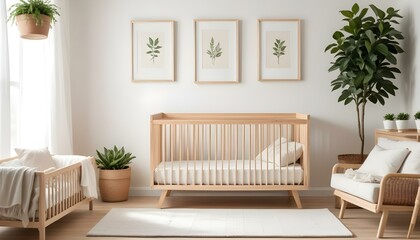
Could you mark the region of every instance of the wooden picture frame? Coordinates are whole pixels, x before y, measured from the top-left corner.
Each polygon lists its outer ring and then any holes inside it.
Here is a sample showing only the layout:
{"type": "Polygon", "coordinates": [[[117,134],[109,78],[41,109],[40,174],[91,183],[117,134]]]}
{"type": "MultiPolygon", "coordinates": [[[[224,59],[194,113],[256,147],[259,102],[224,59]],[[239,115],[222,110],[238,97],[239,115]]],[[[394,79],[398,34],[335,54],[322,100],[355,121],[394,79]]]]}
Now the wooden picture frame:
{"type": "Polygon", "coordinates": [[[131,73],[133,82],[150,82],[175,81],[175,36],[174,29],[175,21],[171,20],[133,20],[131,23],[131,28],[132,64],[131,73]]]}
{"type": "Polygon", "coordinates": [[[296,80],[301,80],[301,40],[300,31],[301,19],[258,19],[258,67],[259,81],[273,81],[296,80]]]}
{"type": "Polygon", "coordinates": [[[240,63],[239,54],[239,20],[235,19],[194,19],[194,54],[195,83],[239,83],[239,67],[240,63]]]}

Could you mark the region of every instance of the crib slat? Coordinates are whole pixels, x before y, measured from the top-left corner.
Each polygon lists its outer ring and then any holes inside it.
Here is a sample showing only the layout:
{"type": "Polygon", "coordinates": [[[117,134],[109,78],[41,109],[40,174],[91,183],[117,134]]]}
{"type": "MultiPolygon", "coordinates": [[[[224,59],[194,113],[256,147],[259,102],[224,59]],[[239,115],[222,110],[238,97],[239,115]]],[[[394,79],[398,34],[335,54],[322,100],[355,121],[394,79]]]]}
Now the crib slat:
{"type": "Polygon", "coordinates": [[[235,176],[234,185],[237,185],[237,181],[238,165],[238,140],[239,142],[238,129],[239,127],[237,123],[236,126],[236,139],[235,143],[236,141],[235,150],[235,176]]]}
{"type": "MultiPolygon", "coordinates": [[[[162,125],[163,132],[162,141],[162,147],[163,151],[162,153],[163,171],[163,182],[165,186],[166,184],[166,151],[167,153],[166,146],[166,125],[164,125],[166,124],[162,125]]],[[[157,181],[159,186],[159,182],[161,181],[157,181]]]]}
{"type": "MultiPolygon", "coordinates": [[[[281,174],[282,176],[281,170],[281,166],[282,166],[281,162],[282,158],[281,160],[282,153],[281,150],[282,152],[282,147],[281,145],[279,152],[279,185],[282,185],[281,180],[281,174]]],[[[283,125],[279,124],[279,137],[281,141],[282,133],[282,126],[283,125]]]]}
{"type": "Polygon", "coordinates": [[[196,147],[196,126],[195,124],[191,126],[194,128],[192,129],[193,133],[192,131],[193,138],[192,140],[193,156],[194,161],[193,174],[193,185],[197,184],[196,183],[196,158],[197,160],[196,152],[197,154],[196,147]]]}
{"type": "Polygon", "coordinates": [[[251,183],[251,170],[252,156],[251,158],[252,154],[252,126],[253,125],[249,124],[249,153],[248,160],[249,158],[248,170],[249,168],[248,173],[248,185],[252,184],[251,183]]]}
{"type": "MultiPolygon", "coordinates": [[[[289,175],[288,177],[289,166],[287,160],[286,163],[286,173],[285,175],[286,183],[284,184],[289,185],[288,179],[289,175]]],[[[288,161],[288,157],[289,141],[286,142],[286,146],[285,150],[287,155],[286,154],[286,158],[288,161]]],[[[287,124],[286,131],[286,135],[288,140],[290,139],[289,134],[289,126],[290,128],[289,124],[287,124]]]]}
{"type": "Polygon", "coordinates": [[[245,185],[244,175],[245,161],[245,124],[242,124],[242,155],[241,153],[242,159],[242,185],[245,185]]]}
{"type": "MultiPolygon", "coordinates": [[[[275,132],[276,127],[273,123],[272,128],[272,136],[273,152],[273,159],[272,157],[273,163],[273,173],[271,185],[275,185],[275,173],[276,175],[275,166],[275,154],[276,148],[275,144],[276,138],[276,130],[275,132]]],[[[280,148],[281,146],[281,140],[280,142],[280,148]]]]}
{"type": "Polygon", "coordinates": [[[189,125],[185,125],[186,129],[185,131],[186,135],[185,140],[186,149],[187,153],[186,152],[187,162],[187,168],[185,172],[186,172],[186,185],[188,185],[189,179],[189,173],[188,175],[189,169],[189,138],[190,140],[189,133],[189,125]]]}
{"type": "Polygon", "coordinates": [[[179,151],[178,168],[178,185],[181,185],[180,179],[181,175],[181,169],[182,153],[182,126],[183,126],[182,124],[178,126],[178,130],[179,146],[179,151]]]}
{"type": "MultiPolygon", "coordinates": [[[[216,185],[217,179],[217,167],[218,159],[217,161],[218,157],[218,126],[216,123],[215,130],[215,158],[214,156],[215,160],[215,168],[214,181],[213,185],[216,185]]],[[[208,172],[209,177],[210,175],[210,167],[209,165],[208,172]]],[[[210,185],[210,181],[209,179],[209,183],[210,185]]]]}
{"type": "Polygon", "coordinates": [[[265,185],[268,185],[268,171],[269,157],[269,153],[268,148],[269,144],[270,132],[270,128],[269,130],[270,125],[266,124],[266,145],[265,145],[267,148],[267,155],[266,168],[265,181],[265,185]]]}
{"type": "Polygon", "coordinates": [[[210,164],[211,158],[211,125],[208,125],[208,143],[207,147],[208,159],[209,164],[210,164]]]}
{"type": "Polygon", "coordinates": [[[173,175],[174,167],[173,163],[174,159],[174,144],[175,132],[176,130],[174,125],[172,124],[168,126],[170,126],[170,148],[171,164],[171,168],[170,175],[171,179],[170,184],[173,185],[174,180],[173,175]]]}

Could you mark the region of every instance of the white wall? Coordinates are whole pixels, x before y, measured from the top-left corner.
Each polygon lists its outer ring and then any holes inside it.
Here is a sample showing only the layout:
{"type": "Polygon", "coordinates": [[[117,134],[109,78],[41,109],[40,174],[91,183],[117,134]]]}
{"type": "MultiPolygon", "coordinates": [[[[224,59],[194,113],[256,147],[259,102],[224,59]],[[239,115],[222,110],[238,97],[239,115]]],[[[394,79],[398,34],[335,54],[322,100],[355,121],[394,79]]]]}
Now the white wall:
{"type": "MultiPolygon", "coordinates": [[[[71,8],[71,67],[75,153],[95,155],[95,149],[105,146],[122,145],[137,156],[133,164],[134,176],[131,187],[145,189],[149,184],[149,116],[154,113],[161,112],[295,112],[309,113],[312,117],[311,136],[311,186],[315,188],[329,187],[331,166],[336,162],[336,155],[343,153],[358,153],[360,144],[357,134],[355,109],[353,105],[345,106],[341,103],[337,103],[338,92],[331,93],[330,82],[338,73],[328,73],[329,63],[332,59],[332,55],[324,53],[324,49],[332,40],[332,33],[343,25],[339,10],[351,8],[353,1],[321,0],[156,0],[151,1],[139,0],[72,0],[70,4],[71,8]],[[194,84],[193,54],[193,21],[197,18],[233,18],[240,19],[241,58],[241,84],[194,84]],[[131,42],[130,21],[136,19],[171,19],[176,21],[176,83],[132,83],[130,77],[130,61],[131,42]],[[257,82],[257,18],[302,18],[302,72],[303,80],[295,82],[257,82]]],[[[383,107],[379,105],[368,105],[366,118],[367,152],[373,147],[373,130],[382,126],[382,116],[387,112],[397,112],[408,109],[413,92],[410,96],[406,78],[404,88],[383,107]]],[[[361,1],[361,6],[367,6],[371,2],[382,8],[390,6],[408,8],[413,1],[377,1],[361,1]]],[[[411,21],[414,16],[414,9],[411,13],[411,21]]],[[[416,46],[413,39],[410,47],[416,46]]]]}
{"type": "Polygon", "coordinates": [[[420,97],[419,66],[418,62],[420,59],[420,49],[418,45],[420,37],[420,16],[417,15],[420,10],[420,1],[402,0],[403,5],[402,10],[405,15],[404,26],[403,30],[406,34],[406,39],[404,43],[404,49],[406,52],[405,56],[402,62],[405,71],[403,87],[405,92],[407,92],[407,94],[404,99],[404,100],[408,107],[408,111],[412,114],[420,110],[420,97]]]}

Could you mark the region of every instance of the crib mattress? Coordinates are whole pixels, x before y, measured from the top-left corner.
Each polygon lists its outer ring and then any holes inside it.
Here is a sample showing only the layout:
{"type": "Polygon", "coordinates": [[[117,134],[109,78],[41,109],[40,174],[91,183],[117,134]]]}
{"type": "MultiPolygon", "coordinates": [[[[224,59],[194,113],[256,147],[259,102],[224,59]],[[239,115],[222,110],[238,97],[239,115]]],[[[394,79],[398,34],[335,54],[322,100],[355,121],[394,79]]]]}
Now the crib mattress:
{"type": "Polygon", "coordinates": [[[297,163],[280,168],[272,163],[262,162],[254,160],[198,160],[194,161],[180,160],[182,161],[162,162],[154,169],[154,180],[156,185],[249,185],[298,185],[303,183],[304,174],[302,166],[297,163]]]}

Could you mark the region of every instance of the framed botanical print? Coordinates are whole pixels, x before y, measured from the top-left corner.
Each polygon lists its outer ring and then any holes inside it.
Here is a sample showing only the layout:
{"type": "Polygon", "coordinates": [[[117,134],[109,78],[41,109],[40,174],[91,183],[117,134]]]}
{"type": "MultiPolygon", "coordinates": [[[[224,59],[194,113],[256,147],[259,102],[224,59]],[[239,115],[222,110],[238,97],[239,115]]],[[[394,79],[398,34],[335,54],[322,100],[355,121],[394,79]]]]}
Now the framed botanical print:
{"type": "Polygon", "coordinates": [[[227,20],[222,19],[218,20],[195,20],[195,83],[239,83],[239,47],[238,20],[227,20]]]}
{"type": "Polygon", "coordinates": [[[258,53],[259,63],[259,81],[292,80],[301,80],[301,61],[300,56],[301,52],[300,41],[300,19],[258,19],[258,25],[259,47],[258,53]]]}
{"type": "Polygon", "coordinates": [[[175,70],[174,63],[175,59],[174,40],[174,21],[168,20],[136,20],[131,22],[132,36],[132,80],[137,82],[158,81],[175,81],[175,70]]]}

